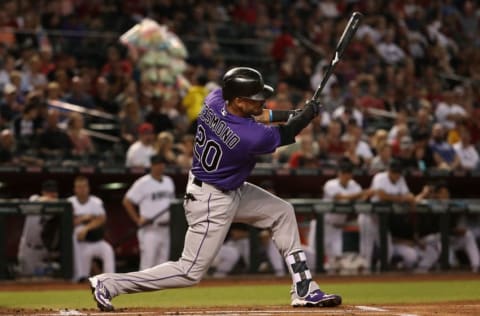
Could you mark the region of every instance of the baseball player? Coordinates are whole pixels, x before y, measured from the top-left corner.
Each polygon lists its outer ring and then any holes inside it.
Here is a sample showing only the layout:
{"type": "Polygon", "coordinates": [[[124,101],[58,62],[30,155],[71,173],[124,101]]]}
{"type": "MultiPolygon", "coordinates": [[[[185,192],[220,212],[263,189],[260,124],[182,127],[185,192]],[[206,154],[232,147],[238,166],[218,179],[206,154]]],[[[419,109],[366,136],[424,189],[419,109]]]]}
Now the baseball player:
{"type": "Polygon", "coordinates": [[[73,250],[74,256],[74,281],[81,281],[87,278],[90,274],[91,265],[94,258],[102,260],[104,272],[114,273],[115,269],[115,258],[113,249],[110,244],[103,239],[103,227],[106,221],[106,213],[104,209],[102,199],[90,194],[90,188],[88,179],[83,176],[77,176],[74,181],[74,195],[67,199],[72,204],[74,219],[73,250]]]}
{"type": "MultiPolygon", "coordinates": [[[[110,299],[124,293],[132,293],[190,286],[197,284],[206,273],[222,244],[233,221],[252,225],[259,228],[270,228],[276,245],[285,259],[292,278],[291,306],[336,306],[341,304],[341,296],[323,293],[312,278],[301,244],[293,206],[287,202],[259,187],[245,181],[255,166],[257,155],[272,153],[277,147],[293,143],[295,136],[317,116],[321,106],[315,101],[309,101],[301,112],[294,116],[282,125],[266,125],[255,121],[253,116],[262,114],[265,100],[273,94],[273,88],[264,84],[262,76],[258,71],[244,66],[230,69],[223,77],[222,88],[212,91],[207,97],[198,119],[193,165],[189,174],[184,203],[185,213],[188,225],[182,257],[177,261],[165,263],[143,271],[121,274],[103,274],[90,278],[91,288],[98,307],[105,311],[114,310],[110,299]]],[[[272,111],[272,122],[278,119],[278,114],[272,111]]]]}
{"type": "Polygon", "coordinates": [[[123,200],[123,204],[129,216],[139,228],[137,232],[137,237],[139,242],[140,254],[140,271],[161,264],[169,259],[170,251],[170,215],[169,208],[175,193],[175,187],[172,179],[163,174],[167,161],[162,155],[153,155],[150,159],[151,168],[149,173],[136,180],[126,194],[123,200]]]}
{"type": "MultiPolygon", "coordinates": [[[[362,199],[368,196],[369,190],[364,191],[361,187],[352,177],[354,167],[351,161],[347,159],[340,161],[338,168],[338,177],[328,180],[324,185],[323,189],[324,193],[323,199],[326,201],[349,202],[362,199]]],[[[347,220],[348,214],[330,213],[326,213],[324,219],[324,248],[326,259],[325,267],[327,271],[332,272],[338,268],[338,263],[343,253],[343,229],[347,220]]]]}
{"type": "MultiPolygon", "coordinates": [[[[423,198],[428,192],[424,190],[416,196],[411,193],[402,174],[404,168],[400,160],[392,159],[389,164],[388,170],[383,172],[378,173],[372,178],[371,191],[372,195],[371,200],[373,202],[385,201],[385,202],[413,204],[423,198]]],[[[358,218],[360,241],[360,255],[367,261],[369,269],[372,262],[374,247],[379,246],[379,225],[378,216],[374,214],[360,213],[358,218]]],[[[418,254],[418,251],[414,247],[401,243],[391,242],[391,236],[389,236],[389,252],[388,256],[390,259],[394,255],[398,255],[405,262],[411,262],[419,265],[418,261],[423,257],[426,266],[435,261],[434,255],[430,256],[430,253],[426,254],[418,254]]]]}
{"type": "MultiPolygon", "coordinates": [[[[21,275],[30,276],[36,274],[42,274],[47,266],[45,262],[49,257],[49,252],[47,246],[42,239],[42,232],[45,222],[52,217],[48,215],[26,215],[18,250],[19,272],[21,275]]],[[[28,201],[45,202],[58,201],[58,187],[56,182],[52,180],[47,180],[42,184],[41,195],[32,195],[28,201]]]]}

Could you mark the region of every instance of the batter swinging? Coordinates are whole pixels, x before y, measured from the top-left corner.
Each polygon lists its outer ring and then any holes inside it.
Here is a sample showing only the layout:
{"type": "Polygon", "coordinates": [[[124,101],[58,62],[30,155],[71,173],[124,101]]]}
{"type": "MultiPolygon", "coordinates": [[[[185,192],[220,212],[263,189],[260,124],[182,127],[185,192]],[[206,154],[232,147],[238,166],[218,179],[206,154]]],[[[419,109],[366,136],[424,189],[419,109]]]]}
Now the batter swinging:
{"type": "MultiPolygon", "coordinates": [[[[273,94],[273,88],[264,84],[261,74],[252,68],[238,67],[230,70],[224,75],[222,89],[215,90],[208,95],[198,119],[198,125],[195,144],[193,165],[189,175],[184,204],[186,218],[189,225],[181,258],[175,262],[168,262],[142,271],[122,274],[116,273],[109,273],[98,275],[89,279],[97,306],[104,311],[114,310],[110,300],[119,294],[158,290],[191,286],[197,284],[206,273],[224,240],[232,222],[239,222],[249,224],[259,228],[270,228],[276,245],[285,259],[293,281],[291,293],[291,305],[295,307],[300,306],[336,306],[341,304],[341,297],[333,294],[325,294],[312,279],[311,273],[307,266],[305,255],[301,247],[295,214],[292,205],[259,187],[245,181],[254,167],[256,156],[273,152],[277,147],[293,143],[295,137],[318,113],[320,105],[313,101],[309,101],[301,112],[289,119],[285,125],[271,126],[256,122],[252,117],[262,114],[265,100],[273,94]]],[[[282,112],[270,112],[272,121],[289,118],[282,112]]]]}

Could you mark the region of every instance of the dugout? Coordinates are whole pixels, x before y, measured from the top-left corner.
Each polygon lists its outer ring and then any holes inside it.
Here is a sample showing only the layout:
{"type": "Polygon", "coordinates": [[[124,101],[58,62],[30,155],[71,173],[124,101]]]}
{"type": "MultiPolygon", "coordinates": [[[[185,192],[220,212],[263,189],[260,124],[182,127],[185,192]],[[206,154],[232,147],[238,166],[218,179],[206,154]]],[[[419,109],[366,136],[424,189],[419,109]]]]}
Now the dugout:
{"type": "MultiPolygon", "coordinates": [[[[106,240],[115,244],[125,231],[134,227],[123,208],[121,202],[123,196],[130,185],[148,170],[141,168],[129,169],[122,167],[106,167],[102,168],[89,166],[81,167],[19,167],[1,166],[0,171],[0,199],[25,199],[38,192],[38,184],[47,179],[55,179],[59,184],[59,196],[64,199],[72,194],[73,180],[79,173],[88,177],[91,185],[91,193],[103,199],[107,213],[106,240]]],[[[306,204],[307,199],[320,199],[324,182],[335,176],[335,170],[319,170],[299,169],[295,170],[281,169],[255,169],[249,180],[254,183],[260,183],[266,180],[271,180],[278,195],[285,198],[302,199],[306,204]]],[[[456,172],[452,173],[438,172],[431,172],[426,174],[410,173],[406,175],[406,180],[413,192],[419,192],[424,184],[440,180],[446,181],[451,189],[452,197],[464,199],[474,199],[479,197],[477,189],[480,185],[480,173],[456,172]]],[[[6,239],[7,243],[2,245],[3,254],[2,258],[3,262],[10,262],[15,259],[21,227],[18,221],[10,223],[8,219],[4,223],[8,229],[0,229],[5,234],[9,229],[6,239]]],[[[175,234],[172,246],[172,259],[176,259],[181,252],[185,228],[185,220],[181,205],[172,207],[172,230],[175,234]]],[[[119,266],[117,270],[127,269],[138,260],[138,249],[135,236],[115,248],[119,266]]],[[[171,176],[175,182],[177,199],[182,199],[187,178],[187,172],[170,168],[166,173],[171,176]]],[[[357,169],[354,176],[363,188],[369,186],[372,175],[357,169]]],[[[301,213],[305,208],[311,206],[297,205],[297,212],[301,213]]],[[[476,211],[474,206],[467,211],[476,211]]]]}

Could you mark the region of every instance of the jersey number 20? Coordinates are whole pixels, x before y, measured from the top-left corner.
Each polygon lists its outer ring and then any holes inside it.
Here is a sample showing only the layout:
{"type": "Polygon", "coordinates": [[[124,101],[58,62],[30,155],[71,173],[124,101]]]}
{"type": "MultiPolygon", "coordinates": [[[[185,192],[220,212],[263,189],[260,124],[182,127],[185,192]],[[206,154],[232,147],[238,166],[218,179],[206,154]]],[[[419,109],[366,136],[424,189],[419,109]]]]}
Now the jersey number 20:
{"type": "Polygon", "coordinates": [[[210,172],[217,170],[223,153],[220,145],[216,141],[209,139],[208,141],[206,138],[206,134],[205,129],[200,124],[197,129],[197,133],[195,138],[195,142],[194,153],[196,157],[201,163],[202,166],[205,171],[210,172]]]}

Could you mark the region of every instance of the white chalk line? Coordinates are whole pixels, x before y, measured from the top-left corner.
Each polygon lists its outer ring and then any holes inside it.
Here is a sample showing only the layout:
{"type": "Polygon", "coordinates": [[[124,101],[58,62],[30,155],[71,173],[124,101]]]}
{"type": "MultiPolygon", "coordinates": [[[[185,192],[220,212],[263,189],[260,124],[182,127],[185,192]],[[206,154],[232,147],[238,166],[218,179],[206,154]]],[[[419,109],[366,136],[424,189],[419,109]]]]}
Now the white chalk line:
{"type": "MultiPolygon", "coordinates": [[[[228,315],[232,316],[237,315],[254,315],[263,316],[283,314],[329,314],[327,315],[352,313],[379,314],[387,312],[393,316],[419,316],[416,314],[401,312],[395,312],[381,307],[358,305],[360,306],[351,306],[354,308],[342,309],[319,308],[305,309],[301,309],[293,308],[282,310],[224,310],[210,311],[206,310],[188,311],[166,311],[161,314],[168,315],[181,315],[185,316],[194,315],[228,315]]],[[[102,315],[112,315],[112,313],[104,312],[86,312],[84,313],[74,309],[67,309],[52,313],[36,314],[39,316],[62,316],[87,315],[91,316],[102,315]]],[[[145,315],[158,314],[158,311],[131,311],[119,312],[114,312],[115,315],[145,315]]]]}

